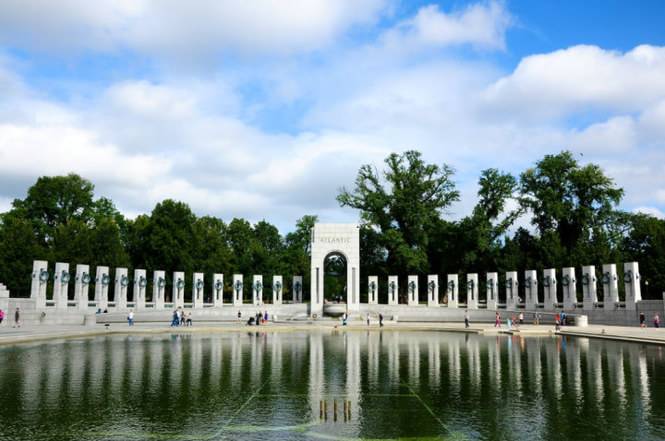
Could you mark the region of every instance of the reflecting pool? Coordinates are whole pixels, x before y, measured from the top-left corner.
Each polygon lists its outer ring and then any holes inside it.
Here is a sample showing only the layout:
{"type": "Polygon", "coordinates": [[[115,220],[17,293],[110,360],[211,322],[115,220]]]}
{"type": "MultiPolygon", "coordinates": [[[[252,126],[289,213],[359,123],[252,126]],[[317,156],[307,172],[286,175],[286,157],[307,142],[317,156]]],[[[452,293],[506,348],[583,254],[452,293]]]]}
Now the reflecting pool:
{"type": "Polygon", "coordinates": [[[112,336],[0,348],[0,440],[300,440],[419,439],[442,440],[665,440],[665,358],[662,347],[576,338],[485,336],[438,332],[359,331],[337,332],[314,331],[302,333],[275,332],[158,336],[112,336]]]}

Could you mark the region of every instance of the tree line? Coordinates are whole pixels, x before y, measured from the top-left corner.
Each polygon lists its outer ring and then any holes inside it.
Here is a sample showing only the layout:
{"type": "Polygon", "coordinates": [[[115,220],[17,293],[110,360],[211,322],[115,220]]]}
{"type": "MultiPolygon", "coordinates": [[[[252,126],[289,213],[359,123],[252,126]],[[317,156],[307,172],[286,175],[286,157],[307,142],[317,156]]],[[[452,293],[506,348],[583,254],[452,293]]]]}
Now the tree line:
{"type": "MultiPolygon", "coordinates": [[[[617,209],[624,194],[597,164],[580,164],[570,151],[546,156],[517,176],[492,168],[481,171],[478,183],[478,201],[467,217],[453,217],[449,210],[461,197],[454,180],[454,169],[448,165],[428,164],[416,150],[387,156],[382,170],[372,165],[360,166],[353,188],[340,188],[337,199],[340,205],[358,209],[361,227],[361,296],[366,296],[367,275],[389,275],[471,273],[533,269],[555,268],[617,262],[620,275],[622,262],[639,261],[645,297],[659,298],[665,289],[665,220],[617,209]]],[[[204,271],[207,286],[212,286],[212,273],[225,273],[225,295],[231,299],[230,275],[237,272],[246,276],[245,286],[250,287],[252,274],[263,274],[268,285],[273,274],[284,275],[285,295],[290,292],[290,275],[304,275],[304,295],[308,297],[310,232],[317,219],[316,215],[302,215],[291,232],[282,235],[275,226],[264,220],[254,223],[236,217],[228,222],[214,216],[197,216],[186,203],[167,199],[157,204],[150,213],[127,219],[107,197],[95,198],[93,183],[75,174],[65,176],[39,177],[23,199],[15,199],[10,210],[0,215],[0,280],[17,296],[29,296],[32,260],[42,260],[90,264],[92,275],[97,265],[134,268],[166,271],[169,285],[171,272],[184,270],[188,275],[186,291],[191,293],[191,272],[204,271]]],[[[339,289],[340,262],[330,262],[332,276],[325,286],[339,289]]],[[[385,301],[387,290],[385,280],[378,299],[385,301]]]]}

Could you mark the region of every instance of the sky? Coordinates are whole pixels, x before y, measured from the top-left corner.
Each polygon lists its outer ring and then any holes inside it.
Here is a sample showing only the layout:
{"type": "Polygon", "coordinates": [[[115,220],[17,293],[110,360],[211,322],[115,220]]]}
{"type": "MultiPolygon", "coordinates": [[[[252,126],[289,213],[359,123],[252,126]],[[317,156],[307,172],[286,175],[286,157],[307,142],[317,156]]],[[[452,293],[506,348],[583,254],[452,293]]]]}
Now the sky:
{"type": "Polygon", "coordinates": [[[453,165],[462,200],[449,209],[451,219],[467,215],[475,204],[479,172],[491,166],[517,175],[546,155],[570,149],[581,163],[598,163],[626,193],[620,208],[664,217],[665,206],[665,1],[533,1],[265,0],[95,0],[5,0],[0,3],[0,212],[10,209],[12,199],[22,197],[39,176],[77,173],[94,182],[96,195],[110,197],[127,217],[150,212],[156,203],[168,197],[188,203],[198,215],[213,215],[228,221],[239,216],[254,222],[264,219],[289,232],[303,214],[316,214],[323,222],[356,222],[359,213],[339,206],[335,199],[341,187],[352,188],[359,166],[368,163],[380,168],[387,154],[413,149],[421,151],[426,161],[453,165]]]}

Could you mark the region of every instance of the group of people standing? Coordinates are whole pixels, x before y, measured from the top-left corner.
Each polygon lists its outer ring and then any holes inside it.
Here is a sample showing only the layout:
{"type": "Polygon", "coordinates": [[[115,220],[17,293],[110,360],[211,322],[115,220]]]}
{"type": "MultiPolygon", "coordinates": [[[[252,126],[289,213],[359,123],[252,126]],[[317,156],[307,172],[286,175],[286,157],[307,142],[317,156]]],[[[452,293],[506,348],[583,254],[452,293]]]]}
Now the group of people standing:
{"type": "Polygon", "coordinates": [[[171,327],[186,326],[192,326],[192,315],[191,311],[186,312],[179,306],[177,309],[173,311],[171,327]]]}
{"type": "MultiPolygon", "coordinates": [[[[639,315],[640,326],[641,328],[645,328],[647,327],[645,314],[641,312],[639,315]]],[[[658,313],[656,313],[653,318],[653,324],[654,328],[659,328],[660,326],[660,318],[658,313]]]]}
{"type": "MultiPolygon", "coordinates": [[[[14,322],[12,327],[20,327],[21,325],[21,317],[20,308],[18,307],[17,306],[14,315],[14,322]]],[[[5,311],[1,309],[0,310],[0,324],[2,324],[5,318],[5,311]]]]}
{"type": "MultiPolygon", "coordinates": [[[[262,324],[266,324],[269,320],[269,315],[267,311],[264,311],[262,314],[259,310],[254,316],[250,316],[250,317],[247,322],[247,325],[254,325],[259,326],[262,324]]],[[[238,311],[238,321],[242,320],[242,315],[241,311],[238,311]]]]}

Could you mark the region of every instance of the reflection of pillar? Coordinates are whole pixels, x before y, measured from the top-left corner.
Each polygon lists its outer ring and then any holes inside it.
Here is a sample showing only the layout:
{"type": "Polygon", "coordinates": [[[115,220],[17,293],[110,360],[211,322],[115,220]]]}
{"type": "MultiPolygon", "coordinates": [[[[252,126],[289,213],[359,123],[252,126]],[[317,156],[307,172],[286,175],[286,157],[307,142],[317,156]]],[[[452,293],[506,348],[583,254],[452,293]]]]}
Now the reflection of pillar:
{"type": "Polygon", "coordinates": [[[360,335],[357,333],[345,333],[346,343],[346,399],[350,401],[352,409],[359,409],[361,382],[361,368],[360,345],[360,335]]]}
{"type": "Polygon", "coordinates": [[[138,310],[145,309],[146,299],[147,277],[146,270],[142,269],[135,269],[134,273],[133,296],[134,307],[138,310]]]}
{"type": "Polygon", "coordinates": [[[481,373],[480,350],[478,339],[470,337],[466,345],[468,368],[469,375],[471,379],[470,384],[475,393],[482,387],[481,373]]]}
{"type": "Polygon", "coordinates": [[[114,303],[116,310],[125,310],[127,307],[127,292],[129,283],[128,272],[127,268],[116,268],[115,272],[114,295],[114,303]]]}
{"type": "Polygon", "coordinates": [[[280,384],[283,366],[283,358],[282,335],[281,333],[272,333],[269,338],[270,338],[271,354],[270,362],[271,370],[271,380],[272,384],[280,384]]]}
{"type": "Polygon", "coordinates": [[[367,342],[367,376],[370,387],[376,387],[379,383],[379,366],[380,344],[380,333],[372,332],[368,333],[367,342]]]}
{"type": "Polygon", "coordinates": [[[33,261],[33,268],[31,284],[31,293],[30,298],[34,300],[36,309],[44,309],[46,306],[46,295],[47,285],[49,280],[48,265],[48,261],[33,261]]]}
{"type": "Polygon", "coordinates": [[[548,344],[546,347],[546,362],[548,374],[547,377],[548,381],[552,382],[551,388],[553,389],[553,396],[561,396],[562,390],[562,380],[560,360],[560,353],[556,344],[548,344]]]}
{"type": "Polygon", "coordinates": [[[252,287],[253,305],[259,305],[263,303],[263,297],[262,299],[263,289],[263,284],[262,275],[254,275],[253,278],[252,287]]]}
{"type": "Polygon", "coordinates": [[[637,262],[625,262],[624,267],[625,300],[625,306],[626,310],[636,310],[636,303],[641,301],[641,291],[639,269],[637,262]]]}
{"type": "Polygon", "coordinates": [[[474,273],[466,274],[467,284],[466,282],[467,302],[467,309],[478,309],[478,274],[474,273]]]}
{"type": "Polygon", "coordinates": [[[77,303],[77,308],[81,311],[85,311],[88,309],[89,295],[89,285],[91,281],[91,277],[89,273],[89,266],[85,265],[77,264],[76,268],[75,291],[75,299],[77,303]]]}
{"type": "Polygon", "coordinates": [[[230,362],[231,370],[231,380],[230,384],[234,386],[236,390],[240,390],[242,386],[241,378],[242,366],[242,353],[243,349],[242,346],[242,342],[240,339],[240,334],[233,334],[231,342],[231,364],[230,362]]]}
{"type": "Polygon", "coordinates": [[[563,298],[563,306],[565,310],[573,309],[577,306],[576,276],[574,267],[567,267],[562,269],[562,277],[561,282],[563,298]]]}
{"type": "Polygon", "coordinates": [[[392,385],[399,385],[400,381],[399,369],[400,365],[399,336],[399,332],[393,332],[388,335],[388,373],[389,383],[392,385]]]}
{"type": "Polygon", "coordinates": [[[558,304],[557,293],[557,289],[556,270],[552,268],[553,269],[545,269],[543,272],[543,277],[544,305],[544,310],[552,311],[556,309],[558,304]]]}
{"type": "Polygon", "coordinates": [[[419,343],[420,345],[419,337],[411,334],[407,332],[406,336],[408,348],[408,382],[413,385],[418,385],[420,381],[420,350],[419,343]]]}
{"type": "Polygon", "coordinates": [[[527,341],[526,349],[527,355],[527,361],[528,373],[531,382],[534,386],[533,388],[539,397],[541,395],[542,387],[542,382],[541,380],[542,376],[541,353],[541,339],[531,339],[527,341]]]}
{"type": "Polygon", "coordinates": [[[388,305],[397,305],[399,301],[398,297],[399,295],[399,283],[398,276],[388,276],[388,305]]]}
{"type": "Polygon", "coordinates": [[[460,342],[460,336],[456,336],[445,340],[448,342],[448,360],[450,388],[452,392],[459,393],[461,386],[461,365],[460,342]]]}
{"type": "Polygon", "coordinates": [[[223,304],[223,298],[224,278],[223,274],[215,273],[213,276],[212,295],[212,299],[213,307],[221,307],[223,304]]]}
{"type": "Polygon", "coordinates": [[[429,388],[435,391],[439,391],[440,385],[441,357],[440,352],[440,342],[438,337],[431,337],[427,339],[428,353],[429,388]]]}
{"type": "Polygon", "coordinates": [[[68,303],[68,289],[70,277],[69,270],[69,263],[62,263],[58,262],[55,267],[53,297],[56,308],[61,309],[67,309],[68,303]]]}
{"type": "Polygon", "coordinates": [[[174,308],[183,308],[184,306],[185,280],[185,276],[184,272],[173,272],[172,291],[172,300],[174,308]]]}
{"type": "Polygon", "coordinates": [[[309,333],[309,378],[308,393],[310,408],[310,417],[312,421],[319,415],[320,403],[324,396],[324,368],[323,345],[323,335],[320,333],[309,333]]]}
{"type": "Polygon", "coordinates": [[[198,309],[203,308],[204,304],[204,289],[205,285],[204,280],[204,273],[193,273],[192,298],[192,308],[196,308],[198,309]]]}
{"type": "Polygon", "coordinates": [[[501,379],[501,372],[502,368],[501,357],[501,343],[504,339],[498,336],[492,340],[486,340],[488,352],[488,365],[490,376],[490,383],[496,390],[496,392],[500,392],[502,386],[501,379]]]}
{"type": "Polygon", "coordinates": [[[102,311],[108,310],[108,294],[110,282],[111,281],[109,271],[109,267],[103,266],[97,266],[96,272],[94,298],[96,305],[96,307],[102,311]]]}
{"type": "Polygon", "coordinates": [[[601,279],[603,287],[603,305],[605,310],[614,309],[618,308],[619,297],[618,294],[618,281],[616,264],[603,264],[602,269],[603,273],[601,279]]]}
{"type": "Polygon", "coordinates": [[[428,275],[427,280],[427,306],[432,307],[439,306],[439,288],[438,275],[428,275]]]}
{"type": "Polygon", "coordinates": [[[597,303],[597,288],[596,284],[597,280],[595,274],[595,267],[592,265],[588,266],[583,266],[582,273],[583,299],[583,309],[588,310],[593,309],[597,303]]]}
{"type": "Polygon", "coordinates": [[[525,280],[525,309],[534,311],[537,307],[538,301],[538,291],[537,272],[534,270],[526,270],[524,274],[525,280]]]}
{"type": "MultiPolygon", "coordinates": [[[[576,399],[575,402],[580,403],[582,402],[583,393],[581,361],[582,355],[588,353],[589,345],[589,339],[578,339],[574,340],[571,340],[565,347],[564,355],[567,368],[568,384],[573,386],[569,388],[576,399]]],[[[567,337],[561,337],[563,339],[567,339],[567,337]]],[[[565,343],[566,340],[561,341],[565,343]]]]}
{"type": "Polygon", "coordinates": [[[250,370],[251,380],[253,387],[259,387],[261,383],[263,362],[262,360],[263,356],[263,335],[256,332],[250,340],[250,353],[251,357],[250,364],[250,370]]]}
{"type": "Polygon", "coordinates": [[[243,304],[244,287],[243,280],[243,274],[233,274],[233,306],[239,306],[243,304]]]}
{"type": "Polygon", "coordinates": [[[378,290],[379,292],[378,278],[377,276],[368,276],[368,304],[378,304],[378,290]]]}
{"type": "Polygon", "coordinates": [[[272,282],[272,303],[275,305],[281,305],[283,300],[283,280],[281,275],[273,275],[272,282]]]}
{"type": "Polygon", "coordinates": [[[609,381],[613,386],[610,390],[616,391],[619,396],[621,403],[625,402],[626,396],[623,347],[620,347],[615,350],[606,352],[609,377],[609,381]]]}
{"type": "Polygon", "coordinates": [[[506,273],[506,309],[512,311],[516,310],[519,302],[518,293],[518,277],[516,271],[510,271],[506,273]]]}
{"type": "Polygon", "coordinates": [[[486,292],[487,310],[496,310],[498,307],[498,273],[494,272],[491,272],[486,274],[486,292]]]}
{"type": "Polygon", "coordinates": [[[165,289],[166,285],[165,272],[161,270],[153,271],[153,288],[152,301],[154,304],[154,310],[163,310],[165,306],[165,289]]]}
{"type": "Polygon", "coordinates": [[[418,276],[414,275],[409,275],[408,278],[407,293],[408,291],[408,306],[418,305],[419,296],[418,281],[418,276]]]}
{"type": "Polygon", "coordinates": [[[457,308],[459,304],[458,291],[458,274],[447,274],[447,285],[448,307],[457,308]]]}
{"type": "Polygon", "coordinates": [[[302,276],[293,276],[292,281],[292,285],[293,303],[302,303],[303,299],[303,285],[302,276]]]}
{"type": "Polygon", "coordinates": [[[594,387],[595,391],[595,396],[592,401],[594,402],[600,407],[604,401],[603,376],[602,355],[600,349],[600,345],[594,344],[589,347],[587,351],[587,377],[594,387]]]}

